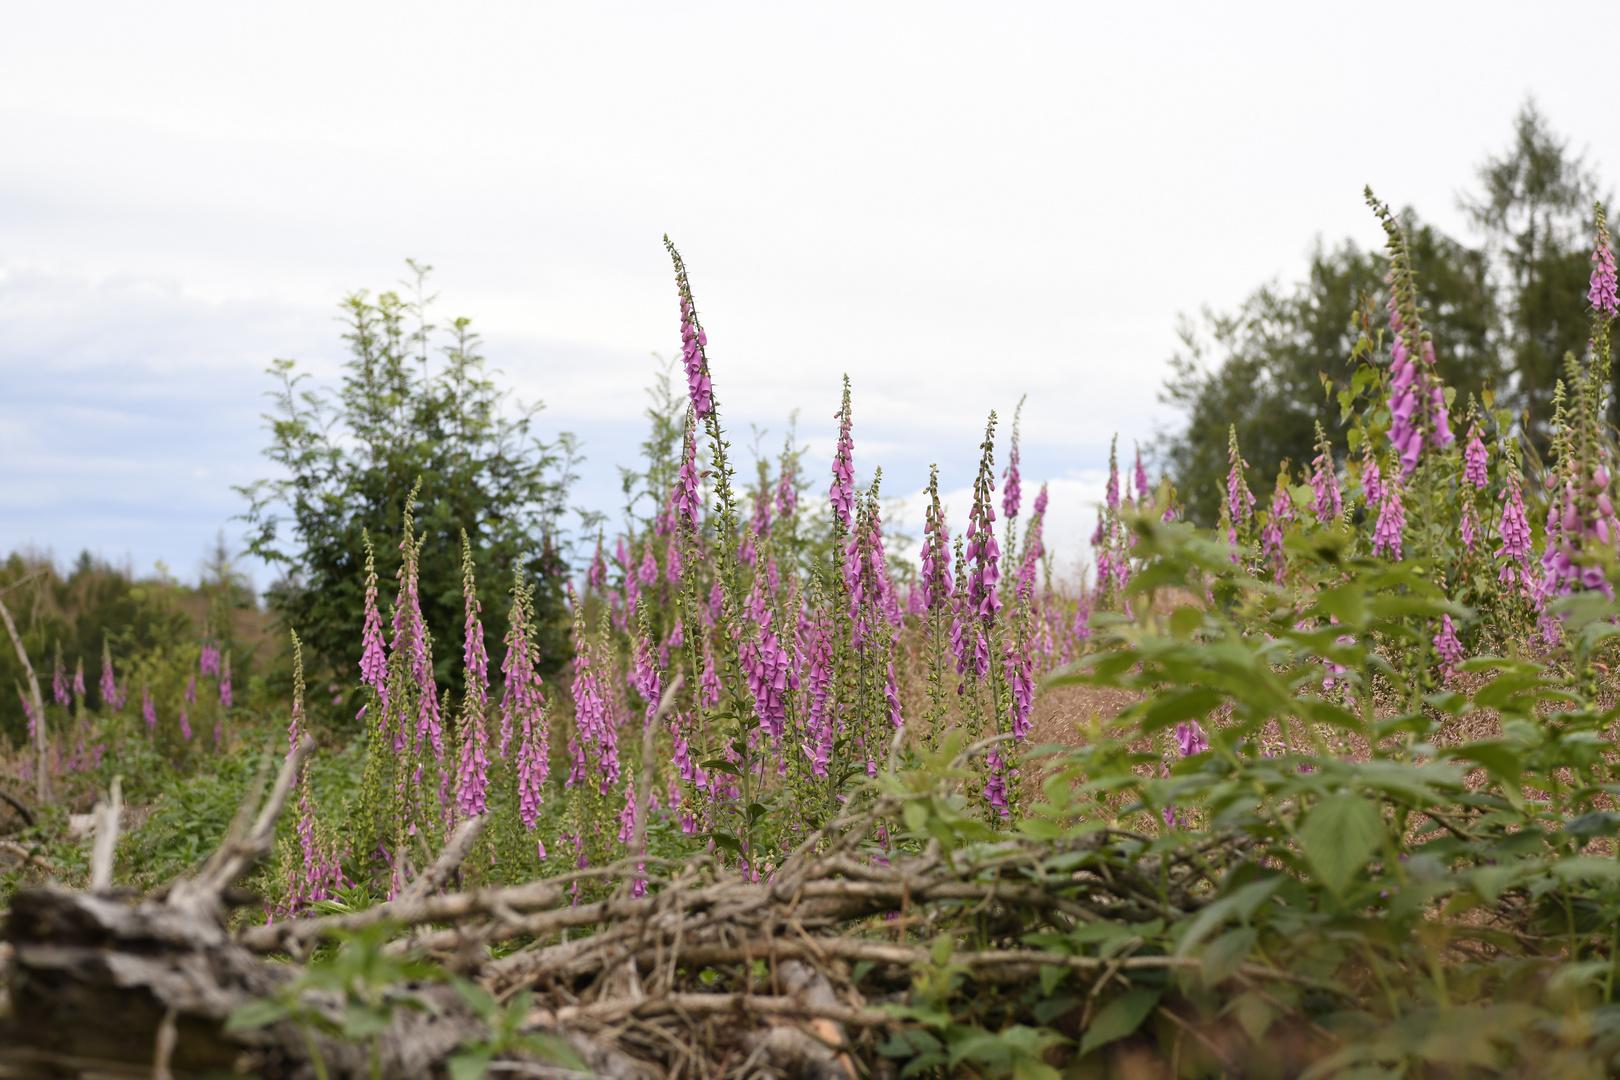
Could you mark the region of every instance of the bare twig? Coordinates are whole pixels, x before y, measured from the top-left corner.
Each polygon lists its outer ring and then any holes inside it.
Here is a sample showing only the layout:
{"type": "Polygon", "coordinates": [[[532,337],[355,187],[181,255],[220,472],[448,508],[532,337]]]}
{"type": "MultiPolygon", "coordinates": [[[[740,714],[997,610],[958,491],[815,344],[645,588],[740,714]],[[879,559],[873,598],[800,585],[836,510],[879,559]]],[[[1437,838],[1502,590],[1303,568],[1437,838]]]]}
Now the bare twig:
{"type": "Polygon", "coordinates": [[[36,823],[33,814],[21,801],[3,790],[0,790],[0,799],[14,808],[23,819],[27,827],[31,827],[36,823]]]}
{"type": "Polygon", "coordinates": [[[173,1080],[170,1064],[178,1040],[176,1008],[170,1007],[166,1012],[157,1032],[155,1042],[152,1080],[173,1080]]]}
{"type": "Polygon", "coordinates": [[[405,890],[400,899],[407,902],[414,901],[435,893],[443,886],[461,865],[474,844],[487,826],[489,815],[484,813],[461,823],[455,830],[434,864],[405,890]]]}
{"type": "Polygon", "coordinates": [[[189,908],[197,915],[218,915],[223,891],[238,879],[256,859],[269,851],[273,841],[276,822],[285,806],[303,763],[316,748],[313,739],[306,733],[284,761],[273,787],[250,831],[241,839],[228,838],[209,859],[195,878],[177,882],[168,899],[170,907],[189,908]]]}
{"type": "Polygon", "coordinates": [[[115,776],[111,784],[108,803],[97,802],[95,809],[96,832],[93,850],[90,889],[97,892],[107,890],[110,886],[122,809],[121,777],[115,776]]]}
{"type": "Polygon", "coordinates": [[[645,843],[646,821],[650,806],[652,777],[654,773],[657,735],[663,721],[668,714],[683,683],[684,673],[678,673],[662,695],[654,715],[649,721],[643,736],[642,747],[642,759],[637,793],[638,803],[632,842],[629,849],[633,854],[643,852],[645,843]]]}
{"type": "Polygon", "coordinates": [[[18,843],[11,841],[0,841],[0,849],[17,856],[27,863],[32,863],[48,873],[55,874],[58,870],[51,861],[18,843]]]}
{"type": "Polygon", "coordinates": [[[29,682],[35,715],[35,745],[37,757],[36,768],[37,799],[42,805],[48,801],[48,775],[46,755],[45,719],[44,704],[37,677],[8,608],[0,600],[0,612],[29,682]]]}

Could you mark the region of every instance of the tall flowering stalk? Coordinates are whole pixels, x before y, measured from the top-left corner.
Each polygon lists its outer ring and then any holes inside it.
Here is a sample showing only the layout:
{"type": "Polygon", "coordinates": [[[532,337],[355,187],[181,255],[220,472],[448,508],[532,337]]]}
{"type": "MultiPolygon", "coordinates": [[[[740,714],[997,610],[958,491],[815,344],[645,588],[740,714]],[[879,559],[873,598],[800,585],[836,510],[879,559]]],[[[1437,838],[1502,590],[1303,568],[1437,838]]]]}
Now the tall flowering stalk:
{"type": "Polygon", "coordinates": [[[1242,537],[1246,538],[1257,500],[1248,486],[1243,470],[1249,466],[1240,453],[1235,425],[1229,426],[1229,471],[1227,481],[1227,498],[1225,508],[1228,520],[1228,542],[1235,547],[1242,537]]]}
{"type": "Polygon", "coordinates": [[[998,593],[1000,552],[994,533],[995,511],[994,507],[993,450],[995,415],[992,411],[981,448],[981,463],[974,487],[974,500],[965,537],[964,565],[967,569],[966,591],[961,598],[964,614],[963,636],[965,643],[958,670],[974,679],[983,680],[990,671],[990,641],[1002,603],[998,593]]]}
{"type": "Polygon", "coordinates": [[[415,685],[417,707],[414,749],[419,752],[425,742],[430,745],[435,761],[443,761],[444,749],[439,700],[434,673],[431,636],[420,608],[419,575],[420,542],[415,539],[412,508],[420,488],[419,481],[406,501],[403,522],[403,537],[400,543],[402,558],[398,575],[400,587],[394,614],[394,651],[404,650],[415,685]]]}
{"type": "Polygon", "coordinates": [[[464,529],[461,534],[462,548],[464,608],[464,643],[463,654],[465,691],[460,718],[461,750],[457,779],[457,803],[462,813],[470,817],[483,814],[487,810],[488,772],[488,660],[481,621],[481,604],[477,597],[472,553],[469,539],[464,529]]]}
{"type": "Polygon", "coordinates": [[[1032,600],[1034,594],[1036,570],[1045,553],[1043,538],[1044,517],[1048,504],[1048,487],[1043,482],[1032,505],[1032,514],[1025,537],[1023,551],[1016,580],[1016,596],[1026,601],[1032,600]]]}
{"type": "Polygon", "coordinates": [[[103,706],[116,711],[122,704],[118,691],[109,641],[104,637],[101,678],[99,685],[100,696],[103,706]]]}
{"type": "Polygon", "coordinates": [[[923,647],[926,653],[928,703],[922,735],[931,750],[936,748],[949,711],[949,691],[947,669],[950,659],[951,610],[954,588],[951,567],[951,550],[949,533],[939,494],[937,465],[931,465],[927,492],[928,502],[920,564],[921,589],[925,612],[923,647]]]}
{"type": "Polygon", "coordinates": [[[684,262],[666,234],[664,243],[675,265],[681,320],[682,358],[688,382],[688,399],[699,419],[705,419],[713,412],[714,403],[706,349],[707,340],[705,332],[700,325],[684,262]]]}
{"type": "Polygon", "coordinates": [[[1366,506],[1369,513],[1375,515],[1382,501],[1383,485],[1381,471],[1370,439],[1364,442],[1364,459],[1360,475],[1360,482],[1366,506]]]}
{"type": "Polygon", "coordinates": [[[1516,448],[1510,455],[1510,466],[1506,471],[1506,482],[1500,497],[1503,508],[1497,531],[1502,543],[1494,552],[1495,557],[1502,561],[1499,582],[1510,587],[1516,582],[1526,596],[1531,595],[1535,587],[1531,576],[1530,563],[1532,548],[1532,535],[1522,495],[1522,479],[1516,448]]]}
{"type": "Polygon", "coordinates": [[[540,677],[535,667],[536,650],[533,638],[533,589],[523,581],[520,573],[514,572],[509,632],[506,640],[507,652],[503,665],[506,684],[501,707],[502,757],[506,757],[512,738],[517,740],[515,770],[517,809],[524,828],[530,831],[535,830],[543,800],[543,787],[549,774],[549,760],[547,706],[540,677]]]}
{"type": "Polygon", "coordinates": [[[842,402],[837,418],[839,422],[839,436],[833,463],[833,480],[829,493],[829,499],[836,519],[846,531],[852,527],[856,495],[854,479],[852,435],[851,431],[852,417],[849,381],[845,375],[842,402]]]}
{"type": "Polygon", "coordinates": [[[1277,576],[1281,577],[1286,568],[1286,553],[1284,547],[1284,537],[1287,527],[1297,519],[1288,485],[1289,475],[1286,461],[1278,474],[1266,524],[1262,531],[1262,558],[1270,562],[1277,576]]]}
{"type": "MultiPolygon", "coordinates": [[[[1021,398],[1015,410],[1008,448],[1008,460],[1002,475],[1002,510],[1004,521],[1004,550],[1010,558],[1018,551],[1017,534],[1017,519],[1022,503],[1022,492],[1020,468],[1020,432],[1022,407],[1025,399],[1021,398]]],[[[1015,574],[1003,585],[1004,593],[1003,600],[1009,599],[1012,591],[1016,590],[1018,582],[1015,574]]]]}
{"type": "Polygon", "coordinates": [[[1117,511],[1120,504],[1120,482],[1117,455],[1117,433],[1111,441],[1109,460],[1109,476],[1105,492],[1106,505],[1110,511],[1117,511]]]}
{"type": "Polygon", "coordinates": [[[369,533],[362,533],[366,555],[364,613],[362,636],[362,653],[360,663],[361,683],[372,691],[376,702],[362,707],[361,714],[374,713],[372,723],[379,723],[388,705],[387,660],[382,620],[378,605],[378,584],[375,566],[375,558],[369,533]]]}
{"type": "Polygon", "coordinates": [[[1434,372],[1435,356],[1432,343],[1419,322],[1417,293],[1407,237],[1387,205],[1377,201],[1369,187],[1365,197],[1384,227],[1390,268],[1385,280],[1391,288],[1388,300],[1389,324],[1393,333],[1390,392],[1391,427],[1388,435],[1399,456],[1402,478],[1409,478],[1417,467],[1426,441],[1438,449],[1452,442],[1443,384],[1434,372]]]}
{"type": "Polygon", "coordinates": [[[1312,462],[1311,484],[1314,495],[1312,508],[1319,524],[1329,524],[1339,519],[1343,513],[1342,495],[1330,443],[1319,421],[1315,424],[1317,456],[1312,462]]]}
{"type": "Polygon", "coordinates": [[[1382,486],[1378,515],[1373,541],[1373,552],[1375,556],[1382,552],[1395,561],[1401,561],[1403,554],[1403,536],[1405,524],[1404,494],[1401,474],[1393,469],[1391,475],[1382,486]]]}
{"type": "Polygon", "coordinates": [[[1611,364],[1611,325],[1617,310],[1614,260],[1602,205],[1595,205],[1596,231],[1588,299],[1592,306],[1591,357],[1584,368],[1573,356],[1566,357],[1567,375],[1555,394],[1557,467],[1548,477],[1549,499],[1542,593],[1554,596],[1578,590],[1596,590],[1613,597],[1600,554],[1611,556],[1620,529],[1610,493],[1609,444],[1605,436],[1611,364]],[[1570,399],[1566,405],[1564,394],[1566,382],[1570,399]]]}
{"type": "Polygon", "coordinates": [[[1479,433],[1479,426],[1477,422],[1470,426],[1469,438],[1464,453],[1464,481],[1479,491],[1483,491],[1489,483],[1488,465],[1489,459],[1488,451],[1479,433]]]}

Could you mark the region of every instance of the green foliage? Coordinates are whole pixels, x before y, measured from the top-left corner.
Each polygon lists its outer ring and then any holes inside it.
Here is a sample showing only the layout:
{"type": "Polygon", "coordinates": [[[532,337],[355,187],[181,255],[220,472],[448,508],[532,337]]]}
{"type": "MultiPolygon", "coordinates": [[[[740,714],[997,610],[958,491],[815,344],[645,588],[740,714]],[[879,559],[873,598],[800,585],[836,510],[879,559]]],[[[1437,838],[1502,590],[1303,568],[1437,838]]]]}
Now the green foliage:
{"type": "Polygon", "coordinates": [[[399,928],[381,921],[350,936],[339,950],[310,964],[299,976],[284,983],[274,996],[245,1003],[229,1016],[225,1029],[232,1032],[249,1030],[285,1021],[295,1024],[302,1031],[319,1079],[327,1080],[326,1066],[314,1034],[318,1032],[369,1045],[372,1078],[381,1078],[381,1038],[399,1009],[426,1010],[429,1006],[416,994],[404,988],[406,983],[444,979],[444,973],[436,966],[409,955],[385,951],[383,947],[399,928]]]}
{"type": "MultiPolygon", "coordinates": [[[[426,499],[414,508],[422,556],[421,605],[435,648],[435,672],[441,685],[456,685],[461,638],[460,534],[465,529],[485,580],[509,581],[519,573],[535,587],[541,670],[550,673],[562,665],[568,653],[562,598],[567,563],[560,526],[577,459],[574,440],[565,433],[549,444],[534,434],[539,404],[509,408],[509,396],[486,371],[478,337],[464,317],[451,321],[441,346],[437,327],[428,322],[427,268],[410,264],[416,276],[413,295],[352,293],[342,304],[349,355],[340,386],[316,390],[292,360],[275,361],[274,413],[266,416],[271,436],[266,454],[282,474],[240,489],[251,505],[244,516],[253,529],[247,550],[284,570],[285,578],[266,593],[274,608],[305,642],[314,685],[330,679],[343,699],[330,715],[351,728],[360,697],[352,688],[362,646],[364,538],[370,536],[386,586],[399,565],[400,526],[408,494],[420,480],[426,499]]],[[[485,610],[497,627],[505,619],[506,602],[491,592],[485,610]]]]}
{"type": "MultiPolygon", "coordinates": [[[[236,680],[244,685],[256,670],[263,621],[249,590],[222,545],[210,555],[197,588],[181,586],[160,569],[156,576],[143,579],[82,553],[64,575],[53,563],[13,552],[0,567],[0,588],[31,660],[49,710],[48,729],[67,718],[53,702],[54,665],[59,657],[68,681],[82,664],[87,691],[86,708],[103,708],[99,688],[104,642],[113,660],[120,683],[127,685],[135,673],[134,695],[139,706],[141,672],[154,666],[154,656],[190,651],[193,661],[199,636],[232,653],[236,680]]],[[[11,643],[0,630],[0,734],[16,745],[26,741],[26,718],[16,689],[27,691],[26,675],[11,643]]],[[[162,703],[162,711],[172,716],[185,680],[183,675],[162,703]]]]}
{"type": "MultiPolygon", "coordinates": [[[[1343,426],[1335,400],[1323,392],[1325,380],[1348,386],[1356,369],[1357,320],[1373,309],[1381,311],[1386,295],[1382,254],[1345,242],[1333,250],[1316,245],[1304,280],[1285,290],[1269,285],[1257,290],[1232,314],[1205,313],[1202,326],[1185,321],[1180,331],[1184,348],[1176,356],[1160,399],[1185,413],[1186,425],[1162,446],[1163,462],[1192,521],[1213,526],[1226,489],[1228,430],[1234,425],[1248,465],[1247,479],[1256,490],[1266,491],[1284,460],[1301,465],[1315,457],[1315,423],[1333,432],[1343,426]]],[[[1502,379],[1507,370],[1494,350],[1498,311],[1486,257],[1421,222],[1410,209],[1403,218],[1411,240],[1426,324],[1435,332],[1438,371],[1464,397],[1502,379]]]]}
{"type": "Polygon", "coordinates": [[[589,1073],[589,1067],[563,1039],[541,1033],[525,1033],[520,1028],[528,1019],[532,995],[529,990],[520,990],[504,1007],[486,990],[462,978],[452,978],[454,989],[487,1026],[487,1037],[464,1042],[461,1051],[448,1060],[447,1067],[451,1080],[481,1080],[496,1057],[516,1051],[531,1054],[543,1061],[557,1064],[580,1073],[589,1073]]]}
{"type": "MultiPolygon", "coordinates": [[[[1515,118],[1513,140],[1501,155],[1488,158],[1477,171],[1484,192],[1464,204],[1469,216],[1486,237],[1486,247],[1507,271],[1503,307],[1506,318],[1505,357],[1517,377],[1516,406],[1529,413],[1526,426],[1538,450],[1545,452],[1551,433],[1553,394],[1567,355],[1586,352],[1589,328],[1586,300],[1592,238],[1588,218],[1593,202],[1602,196],[1600,179],[1582,158],[1571,154],[1567,140],[1555,133],[1533,100],[1527,100],[1515,118]]],[[[1611,410],[1611,423],[1620,416],[1611,410]]]]}
{"type": "MultiPolygon", "coordinates": [[[[1592,240],[1588,218],[1601,182],[1529,101],[1516,116],[1512,144],[1477,170],[1482,192],[1465,200],[1465,209],[1483,241],[1474,247],[1421,222],[1411,208],[1403,212],[1425,325],[1433,334],[1440,377],[1464,401],[1492,387],[1522,425],[1530,448],[1545,456],[1554,426],[1553,396],[1567,354],[1585,355],[1591,330],[1586,297],[1592,240]]],[[[1185,423],[1160,446],[1164,464],[1195,522],[1214,524],[1226,473],[1227,426],[1234,423],[1249,464],[1248,481],[1265,491],[1284,460],[1300,465],[1314,457],[1313,422],[1332,432],[1343,422],[1332,400],[1335,390],[1352,387],[1355,340],[1388,299],[1381,256],[1347,241],[1330,250],[1317,242],[1303,280],[1285,289],[1270,284],[1255,291],[1233,313],[1205,313],[1200,323],[1187,322],[1160,399],[1185,413],[1185,423]]],[[[1609,422],[1620,423],[1620,393],[1610,394],[1609,422]]]]}

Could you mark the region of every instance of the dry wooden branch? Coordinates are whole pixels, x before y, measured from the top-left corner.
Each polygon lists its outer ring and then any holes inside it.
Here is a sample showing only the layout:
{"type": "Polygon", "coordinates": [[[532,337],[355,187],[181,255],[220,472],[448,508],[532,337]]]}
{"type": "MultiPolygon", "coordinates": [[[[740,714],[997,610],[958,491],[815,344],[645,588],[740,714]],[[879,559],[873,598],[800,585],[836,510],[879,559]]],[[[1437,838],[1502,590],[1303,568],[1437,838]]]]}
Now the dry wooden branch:
{"type": "Polygon", "coordinates": [[[474,843],[484,831],[489,819],[487,814],[471,818],[458,825],[433,865],[407,887],[400,899],[407,902],[420,899],[438,891],[461,866],[474,843]]]}
{"type": "Polygon", "coordinates": [[[35,717],[35,732],[37,801],[43,805],[48,801],[48,776],[44,702],[37,677],[8,608],[0,599],[0,613],[29,682],[35,717]]]}
{"type": "Polygon", "coordinates": [[[26,863],[31,863],[50,874],[55,874],[58,870],[50,860],[13,841],[0,841],[0,849],[18,857],[26,863]]]}
{"type": "Polygon", "coordinates": [[[252,828],[242,838],[228,836],[195,877],[177,882],[167,899],[168,907],[186,911],[200,919],[219,920],[223,891],[238,880],[256,859],[269,852],[273,841],[276,822],[285,806],[302,765],[315,748],[314,740],[306,733],[285,760],[252,828]]]}
{"type": "Polygon", "coordinates": [[[96,831],[92,857],[90,889],[97,892],[104,891],[110,887],[114,859],[122,812],[121,778],[115,776],[111,784],[108,803],[98,802],[95,807],[96,831]]]}

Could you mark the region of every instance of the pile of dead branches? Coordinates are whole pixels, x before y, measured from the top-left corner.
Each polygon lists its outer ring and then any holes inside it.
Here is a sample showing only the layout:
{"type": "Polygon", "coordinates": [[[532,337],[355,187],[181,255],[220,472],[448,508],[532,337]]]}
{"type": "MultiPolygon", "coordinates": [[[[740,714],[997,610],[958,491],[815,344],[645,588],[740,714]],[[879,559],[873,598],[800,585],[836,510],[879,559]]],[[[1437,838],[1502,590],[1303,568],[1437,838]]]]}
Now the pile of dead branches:
{"type": "MultiPolygon", "coordinates": [[[[1136,972],[1197,965],[1197,960],[1121,950],[1106,959],[1027,947],[1032,932],[1067,933],[1086,923],[1130,924],[1186,916],[1210,896],[1212,847],[1161,858],[1131,837],[1103,830],[1063,843],[1006,842],[950,853],[934,843],[921,854],[887,863],[873,854],[869,836],[900,809],[895,797],[874,798],[791,853],[768,882],[745,882],[704,857],[679,866],[648,859],[505,888],[445,892],[485,821],[464,821],[434,865],[394,901],[346,914],[226,928],[235,883],[267,849],[307,744],[290,758],[253,826],[228,840],[198,873],[159,896],[140,898],[107,889],[111,830],[102,833],[91,892],[38,888],[17,894],[4,934],[11,945],[8,1029],[0,1033],[0,1076],[185,1075],[228,1069],[273,1078],[314,1076],[315,1056],[330,1076],[368,1076],[366,1049],[283,1022],[252,1030],[227,1031],[232,1012],[285,986],[319,947],[383,923],[398,930],[385,949],[425,955],[504,1002],[530,990],[525,1029],[563,1040],[598,1074],[612,1077],[857,1076],[885,1066],[876,1048],[904,1026],[917,974],[943,962],[927,943],[950,939],[949,969],[987,1009],[997,1000],[1013,1010],[1043,969],[1056,965],[1093,990],[1068,1022],[1083,1028],[1099,990],[1136,972]]],[[[398,1012],[380,1043],[385,1076],[442,1075],[445,1059],[482,1033],[482,1021],[444,981],[405,986],[420,1006],[398,1012]]],[[[564,1075],[565,1067],[514,1052],[491,1068],[535,1075],[564,1075]]],[[[1294,977],[1267,967],[1244,964],[1234,977],[1257,985],[1294,977]]],[[[336,996],[318,1004],[338,1015],[344,1006],[336,996]]]]}

